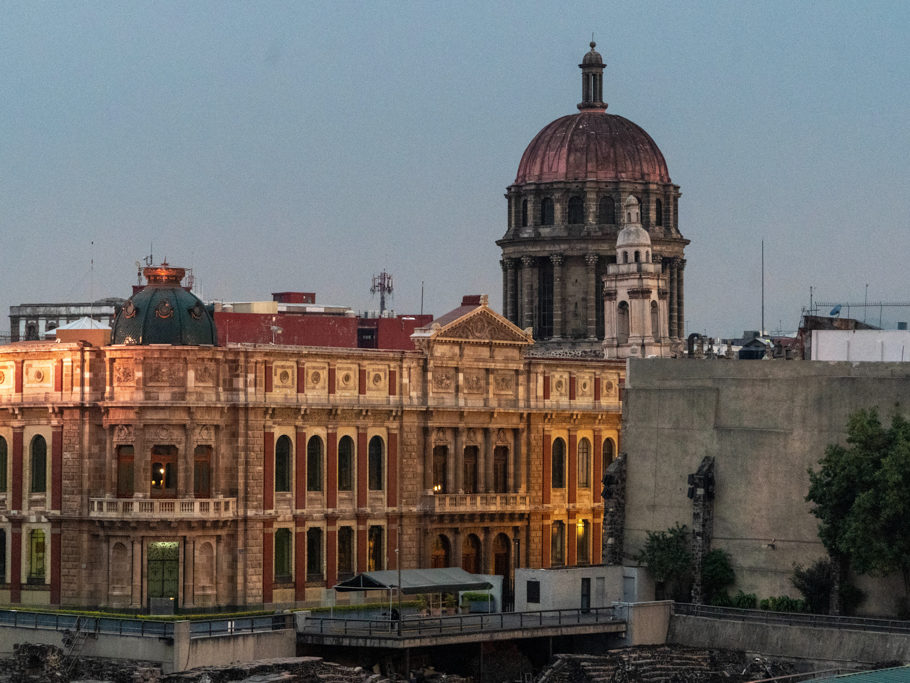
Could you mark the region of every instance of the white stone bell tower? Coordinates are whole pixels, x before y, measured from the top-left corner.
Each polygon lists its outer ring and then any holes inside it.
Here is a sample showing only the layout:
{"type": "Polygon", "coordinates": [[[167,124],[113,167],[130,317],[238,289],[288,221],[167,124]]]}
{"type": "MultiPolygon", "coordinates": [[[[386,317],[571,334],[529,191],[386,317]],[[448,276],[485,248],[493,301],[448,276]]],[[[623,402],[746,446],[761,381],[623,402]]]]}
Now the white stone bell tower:
{"type": "Polygon", "coordinates": [[[616,263],[607,265],[607,272],[603,277],[605,334],[603,343],[604,357],[608,359],[622,359],[630,357],[669,356],[671,347],[668,331],[668,287],[659,262],[653,262],[650,236],[641,224],[639,200],[630,194],[623,203],[621,220],[623,226],[618,235],[616,245],[616,263]]]}

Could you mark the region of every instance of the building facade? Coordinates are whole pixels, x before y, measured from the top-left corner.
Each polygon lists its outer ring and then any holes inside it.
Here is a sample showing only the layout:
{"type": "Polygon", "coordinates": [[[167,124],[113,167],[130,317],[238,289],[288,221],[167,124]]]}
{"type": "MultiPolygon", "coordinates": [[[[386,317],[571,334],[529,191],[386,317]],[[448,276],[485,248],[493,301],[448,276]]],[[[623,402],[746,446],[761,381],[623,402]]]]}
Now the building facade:
{"type": "Polygon", "coordinates": [[[672,183],[663,154],[645,130],[621,116],[606,114],[607,105],[603,100],[603,61],[593,42],[582,62],[582,100],[577,114],[562,117],[545,126],[529,144],[520,161],[515,180],[507,189],[508,210],[507,231],[500,240],[504,315],[517,326],[532,330],[539,349],[599,357],[603,354],[602,343],[605,337],[604,309],[618,306],[620,302],[603,299],[602,282],[609,265],[617,263],[617,238],[623,223],[625,202],[632,196],[640,207],[640,223],[654,245],[649,256],[666,280],[667,318],[663,325],[664,335],[678,343],[684,336],[684,249],[688,242],[679,232],[678,213],[679,187],[672,183]]]}
{"type": "Polygon", "coordinates": [[[600,562],[601,472],[619,446],[621,363],[531,358],[531,337],[488,308],[482,297],[466,298],[461,307],[414,334],[415,351],[244,344],[214,345],[205,307],[179,285],[177,269],[158,268],[146,288],[127,301],[114,324],[113,344],[23,342],[0,348],[0,599],[3,603],[145,609],[154,601],[172,599],[180,609],[318,603],[338,580],[369,569],[402,567],[453,566],[510,577],[516,566],[544,567],[600,562]]]}

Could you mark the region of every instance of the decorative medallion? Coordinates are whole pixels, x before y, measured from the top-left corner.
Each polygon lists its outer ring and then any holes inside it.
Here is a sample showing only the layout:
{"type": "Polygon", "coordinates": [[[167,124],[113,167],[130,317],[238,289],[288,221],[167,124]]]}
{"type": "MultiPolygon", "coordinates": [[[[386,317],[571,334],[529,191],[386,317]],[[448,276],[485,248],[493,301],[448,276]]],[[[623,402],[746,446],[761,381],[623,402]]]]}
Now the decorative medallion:
{"type": "Polygon", "coordinates": [[[608,380],[604,382],[604,390],[607,395],[612,395],[614,390],[614,384],[612,381],[608,380]]]}
{"type": "Polygon", "coordinates": [[[117,442],[133,442],[133,425],[119,424],[114,427],[114,440],[117,442]]]}
{"type": "Polygon", "coordinates": [[[2,371],[0,371],[0,385],[4,384],[6,380],[6,376],[4,372],[2,371]]]}
{"type": "Polygon", "coordinates": [[[497,392],[505,393],[506,392],[511,392],[513,387],[513,378],[511,374],[503,373],[499,373],[494,376],[494,385],[497,392]]]}
{"type": "Polygon", "coordinates": [[[198,443],[207,443],[213,441],[213,430],[211,425],[198,425],[195,430],[194,440],[198,443]]]}
{"type": "Polygon", "coordinates": [[[289,384],[291,376],[289,371],[285,369],[280,371],[279,376],[279,380],[281,384],[289,384]]]}
{"type": "Polygon", "coordinates": [[[157,318],[164,319],[168,319],[172,317],[174,313],[174,309],[168,300],[162,299],[155,308],[155,314],[157,318]]]}
{"type": "Polygon", "coordinates": [[[310,384],[314,386],[319,386],[321,379],[321,375],[319,371],[312,371],[310,374],[310,384]]]}
{"type": "Polygon", "coordinates": [[[504,429],[499,429],[497,435],[497,440],[496,438],[497,443],[502,444],[507,444],[507,437],[504,429]]]}
{"type": "Polygon", "coordinates": [[[484,382],[482,373],[476,372],[465,375],[465,392],[478,393],[482,391],[484,382]]]}
{"type": "Polygon", "coordinates": [[[351,372],[346,372],[341,375],[340,379],[340,383],[342,387],[349,387],[352,383],[353,378],[351,372]]]}
{"type": "Polygon", "coordinates": [[[453,383],[453,368],[440,368],[433,371],[433,383],[434,389],[441,391],[448,391],[452,389],[453,383]]]}
{"type": "Polygon", "coordinates": [[[378,386],[382,384],[382,378],[383,380],[381,373],[377,372],[373,374],[372,378],[372,382],[374,386],[378,386]]]}
{"type": "Polygon", "coordinates": [[[197,301],[193,306],[188,309],[190,316],[195,320],[200,320],[204,313],[204,309],[201,302],[197,301]]]}
{"type": "Polygon", "coordinates": [[[35,382],[43,382],[44,380],[44,374],[43,370],[39,369],[36,369],[33,376],[35,382]]]}
{"type": "Polygon", "coordinates": [[[115,366],[114,371],[114,380],[116,384],[131,384],[134,379],[133,369],[130,365],[124,364],[118,362],[115,366]]]}
{"type": "Polygon", "coordinates": [[[160,443],[171,443],[175,441],[175,432],[169,425],[157,425],[151,427],[150,431],[152,439],[160,443]]]}
{"type": "Polygon", "coordinates": [[[122,309],[123,316],[128,319],[133,318],[137,315],[138,309],[134,304],[132,300],[127,300],[122,309]]]}

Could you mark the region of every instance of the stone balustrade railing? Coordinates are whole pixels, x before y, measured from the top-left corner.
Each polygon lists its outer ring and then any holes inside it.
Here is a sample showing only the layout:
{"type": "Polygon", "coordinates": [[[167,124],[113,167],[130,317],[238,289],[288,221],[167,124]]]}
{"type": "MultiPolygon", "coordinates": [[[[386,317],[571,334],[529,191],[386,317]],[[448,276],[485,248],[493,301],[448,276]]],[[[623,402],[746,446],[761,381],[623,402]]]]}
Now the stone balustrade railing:
{"type": "Polygon", "coordinates": [[[180,499],[90,498],[89,503],[89,514],[90,518],[109,519],[220,519],[236,516],[236,498],[200,499],[198,498],[180,499]]]}
{"type": "Polygon", "coordinates": [[[449,494],[431,493],[423,496],[421,506],[423,510],[436,513],[447,512],[494,511],[512,511],[527,510],[529,505],[529,496],[525,493],[487,493],[465,494],[449,494]]]}

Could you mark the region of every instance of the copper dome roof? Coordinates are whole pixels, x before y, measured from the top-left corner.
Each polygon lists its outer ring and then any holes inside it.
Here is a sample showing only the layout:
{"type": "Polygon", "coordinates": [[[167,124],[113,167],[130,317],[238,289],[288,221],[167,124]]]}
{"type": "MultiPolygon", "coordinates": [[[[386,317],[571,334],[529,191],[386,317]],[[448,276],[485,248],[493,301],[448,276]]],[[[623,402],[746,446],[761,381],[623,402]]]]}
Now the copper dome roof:
{"type": "Polygon", "coordinates": [[[584,111],[578,114],[564,116],[552,122],[541,130],[526,148],[518,168],[515,184],[535,182],[601,180],[621,180],[666,183],[671,182],[666,163],[660,150],[651,137],[638,125],[620,116],[591,111],[584,111]]]}

